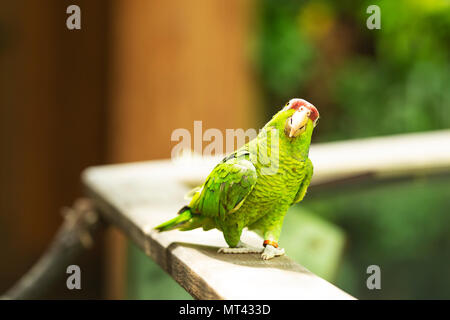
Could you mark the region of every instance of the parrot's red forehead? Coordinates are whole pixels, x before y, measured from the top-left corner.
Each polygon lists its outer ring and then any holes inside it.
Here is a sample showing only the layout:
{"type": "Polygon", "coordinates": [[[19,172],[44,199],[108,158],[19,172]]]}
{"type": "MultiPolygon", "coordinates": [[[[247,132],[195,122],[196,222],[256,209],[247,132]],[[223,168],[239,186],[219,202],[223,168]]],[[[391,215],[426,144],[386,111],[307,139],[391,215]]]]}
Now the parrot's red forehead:
{"type": "Polygon", "coordinates": [[[311,115],[308,117],[313,121],[314,121],[319,117],[319,113],[315,106],[303,99],[291,99],[288,104],[290,109],[300,110],[301,108],[305,108],[311,111],[311,115]]]}

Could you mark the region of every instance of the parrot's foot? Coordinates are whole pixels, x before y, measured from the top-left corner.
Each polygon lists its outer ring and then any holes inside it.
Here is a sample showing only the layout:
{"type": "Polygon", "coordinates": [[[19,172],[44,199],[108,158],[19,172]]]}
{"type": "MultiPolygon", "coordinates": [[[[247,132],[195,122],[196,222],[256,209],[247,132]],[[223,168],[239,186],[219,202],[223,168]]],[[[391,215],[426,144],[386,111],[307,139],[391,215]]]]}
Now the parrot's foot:
{"type": "Polygon", "coordinates": [[[261,256],[263,260],[268,260],[273,258],[277,256],[281,256],[285,254],[285,252],[283,248],[277,248],[269,244],[264,248],[263,254],[262,252],[261,256]]]}
{"type": "Polygon", "coordinates": [[[239,242],[237,246],[233,248],[227,247],[218,249],[218,253],[232,254],[236,254],[255,253],[260,253],[264,251],[264,248],[259,248],[251,246],[241,242],[239,242]]]}

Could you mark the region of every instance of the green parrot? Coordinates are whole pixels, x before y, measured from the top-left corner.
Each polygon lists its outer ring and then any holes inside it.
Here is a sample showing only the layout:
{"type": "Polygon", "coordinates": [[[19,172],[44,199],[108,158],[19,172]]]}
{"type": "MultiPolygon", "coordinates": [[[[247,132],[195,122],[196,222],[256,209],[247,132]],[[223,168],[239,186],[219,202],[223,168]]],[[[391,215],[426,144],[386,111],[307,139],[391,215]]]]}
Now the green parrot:
{"type": "Polygon", "coordinates": [[[211,172],[204,183],[190,192],[191,201],[178,212],[178,216],[156,227],[160,232],[175,229],[185,231],[202,227],[205,231],[215,228],[221,231],[229,247],[218,249],[223,253],[261,253],[262,259],[267,260],[284,254],[284,249],[277,246],[285,214],[290,206],[301,201],[305,195],[313,174],[313,166],[308,156],[312,133],[319,119],[318,110],[310,103],[302,99],[291,99],[264,127],[257,137],[223,159],[211,172]],[[240,241],[241,234],[244,228],[254,231],[265,240],[260,248],[250,246],[240,241]]]}

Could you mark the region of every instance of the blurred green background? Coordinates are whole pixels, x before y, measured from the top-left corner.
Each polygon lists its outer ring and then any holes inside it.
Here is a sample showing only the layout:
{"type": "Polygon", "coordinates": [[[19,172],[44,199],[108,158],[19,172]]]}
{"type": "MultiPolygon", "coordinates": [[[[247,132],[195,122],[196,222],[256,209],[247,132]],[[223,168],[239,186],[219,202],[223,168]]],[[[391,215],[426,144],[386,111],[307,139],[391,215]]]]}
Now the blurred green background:
{"type": "MultiPolygon", "coordinates": [[[[266,0],[263,5],[259,61],[262,82],[269,106],[288,97],[302,94],[320,106],[322,118],[314,141],[327,141],[450,128],[450,3],[444,0],[422,1],[310,1],[306,2],[288,1],[282,7],[274,1],[266,0]],[[381,11],[381,30],[370,30],[364,27],[368,15],[365,9],[372,4],[377,4],[381,11]]],[[[336,224],[343,230],[346,240],[346,247],[335,277],[326,277],[358,298],[450,298],[450,180],[442,179],[423,178],[412,181],[383,184],[361,189],[356,188],[350,192],[329,192],[325,195],[307,198],[301,206],[336,224]],[[365,283],[367,266],[373,264],[380,265],[382,275],[382,290],[368,290],[365,283]]],[[[304,262],[313,272],[317,270],[304,262]]]]}
{"type": "MultiPolygon", "coordinates": [[[[417,1],[283,1],[263,0],[258,3],[258,34],[249,45],[262,94],[266,112],[259,125],[263,125],[267,118],[278,110],[280,103],[297,96],[312,101],[320,107],[321,121],[315,133],[314,142],[320,142],[450,128],[450,6],[447,0],[417,1]],[[381,30],[366,29],[366,7],[375,3],[381,8],[381,30]]],[[[312,271],[330,281],[358,298],[377,299],[402,298],[436,299],[450,298],[450,178],[424,177],[409,180],[361,186],[339,190],[311,191],[301,205],[292,208],[286,219],[281,240],[289,255],[312,271]],[[380,265],[382,290],[368,290],[366,286],[367,268],[371,264],[380,265]]],[[[133,246],[130,251],[128,295],[132,298],[187,298],[187,294],[133,246]],[[142,279],[150,280],[148,288],[142,285],[142,279]]]]}

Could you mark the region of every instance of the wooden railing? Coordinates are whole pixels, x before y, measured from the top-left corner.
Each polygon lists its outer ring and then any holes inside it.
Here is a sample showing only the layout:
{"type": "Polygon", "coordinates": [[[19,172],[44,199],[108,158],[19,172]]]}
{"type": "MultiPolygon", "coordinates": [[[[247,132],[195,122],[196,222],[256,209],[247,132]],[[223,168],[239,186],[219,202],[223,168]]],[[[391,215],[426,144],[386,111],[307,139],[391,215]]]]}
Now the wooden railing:
{"type": "MultiPolygon", "coordinates": [[[[200,299],[354,299],[350,295],[310,272],[286,256],[267,261],[263,261],[257,254],[229,255],[216,253],[218,248],[226,245],[221,234],[215,230],[206,232],[199,230],[184,232],[175,231],[159,233],[152,229],[161,222],[173,216],[185,202],[183,196],[190,186],[201,182],[218,160],[209,158],[196,160],[185,164],[168,160],[104,166],[89,168],[81,175],[88,195],[92,198],[105,218],[120,229],[195,298],[200,299]]],[[[315,172],[312,185],[324,184],[359,176],[365,176],[377,179],[450,171],[450,130],[436,132],[404,135],[313,145],[309,154],[315,166],[315,172]]],[[[261,245],[261,239],[247,231],[243,236],[248,244],[261,245]]]]}

